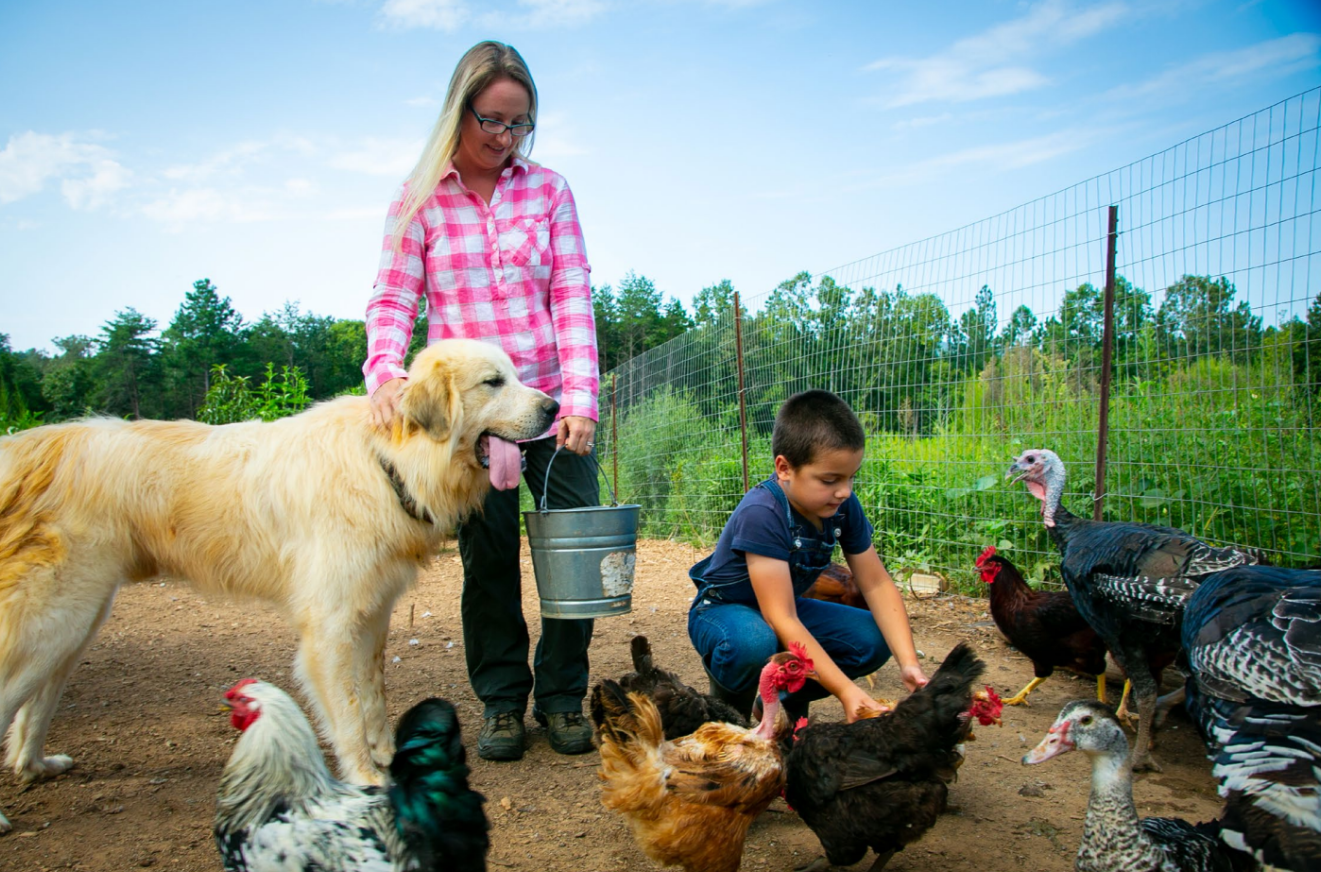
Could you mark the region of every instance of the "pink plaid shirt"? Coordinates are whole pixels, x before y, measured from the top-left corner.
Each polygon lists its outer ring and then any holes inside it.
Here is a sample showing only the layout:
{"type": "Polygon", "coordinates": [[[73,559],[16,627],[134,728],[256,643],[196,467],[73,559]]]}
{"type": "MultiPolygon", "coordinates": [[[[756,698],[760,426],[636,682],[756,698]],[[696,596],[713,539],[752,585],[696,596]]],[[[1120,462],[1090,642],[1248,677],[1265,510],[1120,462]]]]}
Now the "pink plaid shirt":
{"type": "Polygon", "coordinates": [[[584,416],[596,421],[599,382],[597,347],[587,260],[573,196],[563,176],[515,156],[500,178],[489,205],[464,186],[452,165],[443,175],[433,195],[414,216],[396,253],[392,241],[404,194],[403,188],[389,208],[379,271],[366,315],[367,357],[363,369],[369,394],[390,378],[407,375],[401,364],[412,335],[419,294],[427,294],[428,344],[443,338],[470,338],[497,343],[511,356],[521,382],[547,393],[561,404],[559,416],[584,416]]]}

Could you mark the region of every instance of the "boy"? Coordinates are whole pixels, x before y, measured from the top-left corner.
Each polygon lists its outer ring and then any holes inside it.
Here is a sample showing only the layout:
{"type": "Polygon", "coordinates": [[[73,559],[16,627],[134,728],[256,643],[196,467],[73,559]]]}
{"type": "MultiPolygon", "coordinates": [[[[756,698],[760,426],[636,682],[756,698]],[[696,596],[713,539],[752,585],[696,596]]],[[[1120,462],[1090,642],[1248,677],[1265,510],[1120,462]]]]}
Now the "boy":
{"type": "Polygon", "coordinates": [[[919,665],[902,597],[871,544],[873,530],[851,488],[864,456],[865,436],[860,422],[844,400],[825,390],[810,390],[790,397],[778,412],[772,434],[775,474],[746,494],[724,527],[713,554],[693,566],[689,573],[698,589],[688,620],[689,635],[709,674],[713,693],[749,713],[759,671],[769,657],[796,641],[805,645],[818,677],[784,700],[791,722],[806,716],[809,702],[832,694],[842,702],[846,719],[852,723],[862,709],[885,710],[851,680],[877,670],[893,654],[899,664],[902,680],[910,691],[928,683],[919,665]],[[801,597],[828,565],[835,545],[840,545],[869,611],[801,597]]]}

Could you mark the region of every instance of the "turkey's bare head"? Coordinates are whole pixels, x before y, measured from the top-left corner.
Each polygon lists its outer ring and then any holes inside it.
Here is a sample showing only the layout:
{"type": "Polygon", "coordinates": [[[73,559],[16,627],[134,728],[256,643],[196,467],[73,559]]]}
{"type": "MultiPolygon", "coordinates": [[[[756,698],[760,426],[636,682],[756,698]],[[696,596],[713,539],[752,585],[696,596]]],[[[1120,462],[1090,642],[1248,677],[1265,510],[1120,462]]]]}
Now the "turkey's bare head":
{"type": "Polygon", "coordinates": [[[1065,478],[1064,466],[1058,455],[1048,449],[1028,449],[1018,456],[1011,465],[1007,475],[1013,484],[1022,480],[1030,494],[1042,501],[1043,521],[1047,527],[1053,527],[1055,510],[1058,506],[1065,478]]]}

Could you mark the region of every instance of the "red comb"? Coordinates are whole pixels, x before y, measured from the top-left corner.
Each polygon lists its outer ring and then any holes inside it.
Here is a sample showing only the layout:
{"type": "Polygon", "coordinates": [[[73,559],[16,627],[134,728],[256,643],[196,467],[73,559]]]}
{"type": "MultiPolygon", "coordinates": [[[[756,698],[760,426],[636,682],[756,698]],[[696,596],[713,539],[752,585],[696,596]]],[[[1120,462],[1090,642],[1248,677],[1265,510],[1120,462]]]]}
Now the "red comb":
{"type": "Polygon", "coordinates": [[[996,547],[992,545],[986,547],[976,560],[976,567],[981,568],[984,564],[984,563],[996,554],[996,547]]]}
{"type": "Polygon", "coordinates": [[[252,678],[246,678],[238,682],[225,692],[224,698],[228,700],[231,700],[237,697],[244,688],[252,684],[257,683],[258,679],[252,678]]]}
{"type": "Polygon", "coordinates": [[[792,641],[788,643],[789,652],[803,662],[804,666],[807,670],[812,670],[814,666],[813,662],[808,655],[807,650],[804,644],[796,641],[792,641]]]}
{"type": "Polygon", "coordinates": [[[795,723],[793,729],[793,739],[796,744],[802,737],[798,735],[801,730],[807,726],[809,722],[807,717],[800,717],[795,723]]]}

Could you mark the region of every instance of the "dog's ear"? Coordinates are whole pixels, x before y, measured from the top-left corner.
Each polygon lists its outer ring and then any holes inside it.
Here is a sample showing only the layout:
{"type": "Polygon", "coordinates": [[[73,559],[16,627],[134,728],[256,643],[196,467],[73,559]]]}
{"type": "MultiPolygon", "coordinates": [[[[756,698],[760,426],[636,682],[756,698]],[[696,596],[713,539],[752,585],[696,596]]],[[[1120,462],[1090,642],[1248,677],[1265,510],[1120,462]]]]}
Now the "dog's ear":
{"type": "Polygon", "coordinates": [[[405,422],[405,427],[414,426],[421,428],[437,441],[447,440],[455,426],[459,410],[457,406],[458,394],[454,384],[452,375],[442,363],[437,362],[419,376],[411,377],[404,388],[400,406],[405,422]]]}

